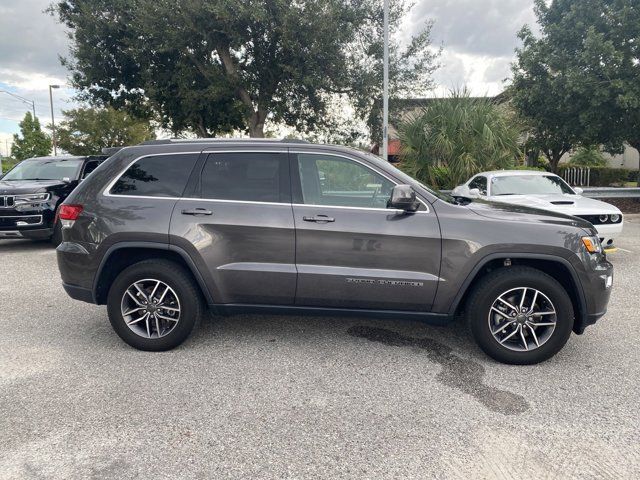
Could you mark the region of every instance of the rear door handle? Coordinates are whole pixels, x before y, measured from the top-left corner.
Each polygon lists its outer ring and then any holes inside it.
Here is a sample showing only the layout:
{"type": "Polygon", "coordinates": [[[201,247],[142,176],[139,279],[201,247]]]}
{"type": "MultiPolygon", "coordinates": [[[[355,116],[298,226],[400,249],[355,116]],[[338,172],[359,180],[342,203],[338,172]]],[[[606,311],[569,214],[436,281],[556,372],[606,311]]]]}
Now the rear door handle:
{"type": "Polygon", "coordinates": [[[214,213],[210,210],[209,210],[202,208],[196,208],[194,209],[182,210],[181,214],[186,215],[211,215],[214,213]]]}
{"type": "Polygon", "coordinates": [[[335,218],[329,217],[325,215],[318,215],[311,217],[305,216],[304,215],[303,220],[309,222],[322,223],[326,223],[335,222],[335,218]]]}

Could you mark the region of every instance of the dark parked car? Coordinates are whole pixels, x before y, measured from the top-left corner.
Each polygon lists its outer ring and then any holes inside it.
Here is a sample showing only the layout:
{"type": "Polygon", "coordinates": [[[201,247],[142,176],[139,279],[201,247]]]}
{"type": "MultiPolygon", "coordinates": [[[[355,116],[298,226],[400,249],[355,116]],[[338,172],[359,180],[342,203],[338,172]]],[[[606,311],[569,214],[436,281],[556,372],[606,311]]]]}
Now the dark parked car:
{"type": "Polygon", "coordinates": [[[73,157],[40,157],[24,160],[0,178],[0,239],[26,238],[31,239],[51,239],[54,244],[59,244],[61,240],[61,228],[56,215],[59,206],[78,184],[90,174],[106,157],[102,156],[77,156],[73,157]]]}
{"type": "Polygon", "coordinates": [[[548,359],[562,348],[572,332],[580,334],[606,312],[613,274],[592,224],[578,218],[510,205],[476,202],[465,205],[431,190],[377,157],[347,148],[278,141],[157,141],[123,149],[110,158],[71,194],[60,209],[64,241],[56,251],[65,289],[72,298],[106,306],[111,324],[122,340],[142,350],[169,350],[185,340],[208,307],[220,314],[251,311],[414,318],[443,324],[464,311],[476,341],[486,353],[504,363],[529,364],[548,359]]]}

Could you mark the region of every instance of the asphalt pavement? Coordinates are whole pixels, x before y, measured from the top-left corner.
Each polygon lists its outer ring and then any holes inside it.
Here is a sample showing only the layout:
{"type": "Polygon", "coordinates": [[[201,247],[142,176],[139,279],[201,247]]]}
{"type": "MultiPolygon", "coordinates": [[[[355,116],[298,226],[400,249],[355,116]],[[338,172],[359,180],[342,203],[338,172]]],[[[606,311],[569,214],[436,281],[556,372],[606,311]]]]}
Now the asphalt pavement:
{"type": "Polygon", "coordinates": [[[611,260],[616,266],[613,292],[608,314],[581,336],[573,335],[566,347],[549,362],[527,367],[501,365],[487,358],[472,342],[463,326],[435,327],[413,322],[372,320],[364,318],[319,318],[248,315],[210,318],[181,348],[161,354],[136,351],[119,340],[108,323],[105,308],[76,302],[67,297],[60,284],[54,250],[48,244],[0,240],[0,479],[250,478],[582,478],[640,478],[640,215],[629,220],[611,260]]]}

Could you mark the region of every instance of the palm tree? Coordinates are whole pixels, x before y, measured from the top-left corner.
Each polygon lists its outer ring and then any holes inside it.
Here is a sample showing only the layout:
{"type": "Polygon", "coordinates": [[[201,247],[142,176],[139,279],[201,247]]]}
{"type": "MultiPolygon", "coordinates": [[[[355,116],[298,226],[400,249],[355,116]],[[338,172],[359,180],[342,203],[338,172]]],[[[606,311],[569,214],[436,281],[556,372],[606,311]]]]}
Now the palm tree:
{"type": "Polygon", "coordinates": [[[459,91],[452,91],[448,97],[428,100],[419,111],[400,122],[398,130],[402,146],[401,155],[401,168],[425,183],[437,188],[452,188],[466,181],[470,176],[483,170],[507,168],[513,167],[522,155],[518,145],[521,130],[507,112],[490,98],[471,98],[467,89],[459,91]]]}

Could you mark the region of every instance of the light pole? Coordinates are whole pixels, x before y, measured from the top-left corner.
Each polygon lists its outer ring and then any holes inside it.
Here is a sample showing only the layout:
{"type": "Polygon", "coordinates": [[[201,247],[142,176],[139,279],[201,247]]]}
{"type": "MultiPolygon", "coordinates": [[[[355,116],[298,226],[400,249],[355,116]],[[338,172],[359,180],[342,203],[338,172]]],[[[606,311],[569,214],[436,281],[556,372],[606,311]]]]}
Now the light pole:
{"type": "Polygon", "coordinates": [[[31,104],[34,120],[36,115],[35,112],[35,102],[8,91],[4,90],[0,90],[0,93],[5,93],[23,102],[23,103],[30,104],[30,106],[31,104]]]}
{"type": "Polygon", "coordinates": [[[54,156],[58,155],[57,154],[56,134],[55,129],[54,115],[52,95],[52,89],[57,89],[61,87],[58,85],[49,85],[50,104],[51,110],[52,132],[52,139],[54,152],[54,156]]]}
{"type": "Polygon", "coordinates": [[[383,11],[384,23],[383,27],[384,31],[383,64],[383,135],[382,156],[385,161],[388,161],[388,118],[389,114],[388,109],[389,71],[389,0],[383,0],[383,11]]]}

